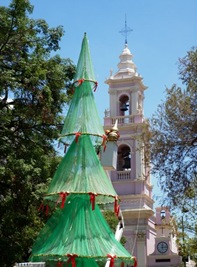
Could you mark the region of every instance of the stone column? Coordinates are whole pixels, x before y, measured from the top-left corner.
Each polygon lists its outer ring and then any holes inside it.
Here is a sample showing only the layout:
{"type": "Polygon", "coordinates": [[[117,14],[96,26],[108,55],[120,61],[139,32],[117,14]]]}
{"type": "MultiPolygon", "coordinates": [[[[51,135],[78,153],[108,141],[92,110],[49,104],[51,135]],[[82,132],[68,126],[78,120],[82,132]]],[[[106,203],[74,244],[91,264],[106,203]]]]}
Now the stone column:
{"type": "Polygon", "coordinates": [[[137,114],[138,104],[138,96],[137,87],[136,90],[134,92],[133,91],[131,95],[132,101],[132,115],[136,115],[137,114]]]}
{"type": "Polygon", "coordinates": [[[144,166],[142,154],[142,151],[140,142],[137,140],[135,140],[135,149],[136,153],[135,151],[136,157],[136,179],[143,179],[143,170],[144,166]]]}
{"type": "Polygon", "coordinates": [[[146,239],[146,235],[144,231],[138,231],[137,234],[137,261],[138,267],[146,267],[147,265],[147,256],[146,239]]]}

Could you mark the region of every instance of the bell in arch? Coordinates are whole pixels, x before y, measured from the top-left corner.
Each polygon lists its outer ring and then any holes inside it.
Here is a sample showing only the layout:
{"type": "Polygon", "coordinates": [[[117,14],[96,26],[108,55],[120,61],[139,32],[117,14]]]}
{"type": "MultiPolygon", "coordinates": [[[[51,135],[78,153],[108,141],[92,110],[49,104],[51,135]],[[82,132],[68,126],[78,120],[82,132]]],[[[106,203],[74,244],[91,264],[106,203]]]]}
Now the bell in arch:
{"type": "Polygon", "coordinates": [[[131,165],[130,162],[131,160],[129,156],[128,156],[124,158],[124,165],[121,167],[124,169],[130,169],[131,165]]]}
{"type": "Polygon", "coordinates": [[[166,216],[165,211],[166,210],[162,210],[160,213],[161,217],[161,219],[165,219],[166,216]]]}
{"type": "Polygon", "coordinates": [[[129,106],[125,103],[123,103],[120,108],[120,110],[125,112],[126,110],[127,112],[128,108],[127,106],[129,106]]]}

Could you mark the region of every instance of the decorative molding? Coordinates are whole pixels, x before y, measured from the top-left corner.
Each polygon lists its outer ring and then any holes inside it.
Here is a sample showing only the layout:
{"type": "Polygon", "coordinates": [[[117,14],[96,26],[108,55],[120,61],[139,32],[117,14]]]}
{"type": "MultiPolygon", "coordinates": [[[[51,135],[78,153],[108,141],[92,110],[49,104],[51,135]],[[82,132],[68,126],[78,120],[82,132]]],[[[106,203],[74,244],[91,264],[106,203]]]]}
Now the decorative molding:
{"type": "Polygon", "coordinates": [[[121,208],[124,209],[128,208],[130,209],[143,208],[144,206],[144,200],[140,199],[136,199],[134,200],[122,200],[121,203],[121,208]]]}
{"type": "Polygon", "coordinates": [[[145,231],[140,231],[142,230],[138,231],[137,230],[136,236],[137,234],[137,239],[140,241],[145,241],[146,237],[146,235],[145,231]]]}

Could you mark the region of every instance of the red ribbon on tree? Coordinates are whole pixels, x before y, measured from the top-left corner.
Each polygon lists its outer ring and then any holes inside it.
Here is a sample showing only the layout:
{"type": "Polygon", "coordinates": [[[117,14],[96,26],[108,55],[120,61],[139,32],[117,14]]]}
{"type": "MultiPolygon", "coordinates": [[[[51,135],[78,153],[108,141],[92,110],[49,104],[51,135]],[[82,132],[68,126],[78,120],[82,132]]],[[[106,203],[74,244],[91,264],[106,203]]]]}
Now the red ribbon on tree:
{"type": "Polygon", "coordinates": [[[115,197],[114,207],[114,211],[117,216],[118,216],[120,207],[119,208],[118,199],[119,198],[115,197]]]}
{"type": "Polygon", "coordinates": [[[75,140],[76,144],[78,142],[78,138],[82,135],[81,134],[80,132],[76,132],[75,135],[75,140]]]}
{"type": "Polygon", "coordinates": [[[110,262],[109,267],[114,267],[114,263],[115,261],[116,255],[112,256],[109,254],[107,254],[107,257],[110,258],[110,262]]]}
{"type": "Polygon", "coordinates": [[[58,261],[57,266],[58,267],[63,267],[63,262],[58,261]]]}
{"type": "Polygon", "coordinates": [[[45,210],[45,215],[48,216],[49,212],[49,207],[50,206],[46,205],[45,210]]]}
{"type": "Polygon", "coordinates": [[[64,203],[65,205],[66,198],[68,195],[68,193],[66,192],[60,192],[59,194],[62,201],[61,202],[61,206],[59,207],[64,208],[64,203]]]}
{"type": "Polygon", "coordinates": [[[92,210],[96,209],[95,208],[95,198],[96,194],[92,193],[89,193],[90,197],[90,202],[92,205],[92,210]]]}
{"type": "Polygon", "coordinates": [[[44,209],[44,204],[42,203],[41,203],[38,209],[38,211],[42,211],[41,210],[43,211],[44,209]]]}
{"type": "Polygon", "coordinates": [[[72,265],[72,267],[76,267],[76,265],[75,258],[79,255],[75,254],[67,254],[66,256],[70,258],[68,259],[67,263],[71,263],[72,265]]]}
{"type": "Polygon", "coordinates": [[[38,207],[38,211],[44,211],[45,209],[45,215],[48,216],[49,211],[49,207],[47,204],[46,206],[42,203],[41,202],[39,209],[38,207]]]}
{"type": "Polygon", "coordinates": [[[84,81],[84,79],[80,79],[77,81],[80,86],[84,81]]]}
{"type": "Polygon", "coordinates": [[[136,257],[133,257],[134,261],[134,267],[137,267],[137,261],[136,257]]]}

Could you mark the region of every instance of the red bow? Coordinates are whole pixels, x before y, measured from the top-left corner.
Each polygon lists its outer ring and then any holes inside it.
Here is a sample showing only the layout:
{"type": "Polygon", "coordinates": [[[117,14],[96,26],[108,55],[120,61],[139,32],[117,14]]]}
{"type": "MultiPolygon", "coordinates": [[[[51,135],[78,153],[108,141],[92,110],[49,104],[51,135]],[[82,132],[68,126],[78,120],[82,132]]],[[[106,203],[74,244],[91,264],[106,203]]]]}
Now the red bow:
{"type": "Polygon", "coordinates": [[[76,267],[76,265],[75,258],[79,255],[75,254],[69,254],[65,255],[70,258],[68,260],[67,263],[70,263],[71,261],[72,267],[76,267]]]}
{"type": "Polygon", "coordinates": [[[59,267],[63,267],[63,262],[58,261],[57,266],[59,267]]]}
{"type": "Polygon", "coordinates": [[[45,215],[48,216],[49,210],[49,206],[47,204],[45,207],[45,215]]]}
{"type": "Polygon", "coordinates": [[[66,192],[60,192],[59,194],[62,201],[61,204],[61,206],[59,207],[64,208],[64,203],[65,205],[66,198],[68,195],[68,193],[66,192]]]}
{"type": "Polygon", "coordinates": [[[114,256],[110,256],[112,255],[108,254],[107,257],[110,258],[110,262],[109,267],[114,267],[114,263],[115,261],[116,255],[114,256]]]}
{"type": "Polygon", "coordinates": [[[84,81],[84,79],[80,79],[77,81],[80,86],[84,81]]]}
{"type": "Polygon", "coordinates": [[[76,132],[75,134],[76,138],[75,136],[75,142],[77,143],[78,142],[78,138],[82,135],[81,134],[80,132],[76,132]]]}
{"type": "Polygon", "coordinates": [[[134,261],[134,267],[137,267],[137,261],[136,257],[133,257],[134,261]]]}
{"type": "Polygon", "coordinates": [[[120,207],[119,207],[118,203],[118,199],[119,198],[115,197],[114,207],[114,211],[117,216],[118,216],[120,207]]]}
{"type": "Polygon", "coordinates": [[[90,197],[90,202],[92,205],[92,210],[96,209],[95,208],[95,198],[96,194],[92,193],[89,193],[90,197]]]}
{"type": "Polygon", "coordinates": [[[42,203],[41,203],[38,209],[38,211],[42,211],[41,210],[43,211],[44,209],[44,204],[42,203]]]}
{"type": "Polygon", "coordinates": [[[48,216],[49,211],[49,207],[47,204],[46,206],[42,203],[41,202],[39,209],[38,207],[38,211],[42,211],[40,210],[44,211],[45,209],[45,215],[48,216]]]}

